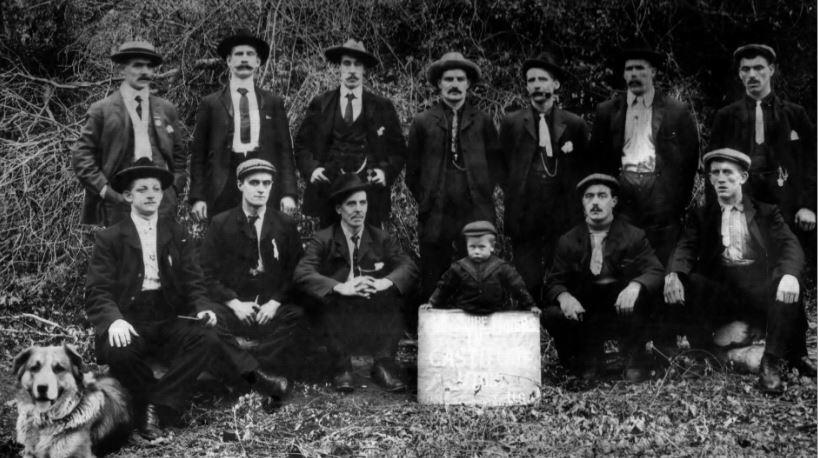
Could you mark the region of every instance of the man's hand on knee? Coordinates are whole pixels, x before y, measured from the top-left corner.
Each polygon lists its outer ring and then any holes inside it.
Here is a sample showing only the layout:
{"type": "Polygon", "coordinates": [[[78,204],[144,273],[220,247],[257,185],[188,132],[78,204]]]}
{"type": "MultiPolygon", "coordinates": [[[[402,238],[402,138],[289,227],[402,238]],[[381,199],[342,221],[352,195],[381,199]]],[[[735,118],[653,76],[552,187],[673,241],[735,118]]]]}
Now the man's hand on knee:
{"type": "Polygon", "coordinates": [[[264,304],[259,308],[255,318],[257,323],[261,325],[267,324],[269,322],[273,319],[277,311],[281,305],[281,303],[271,299],[271,300],[264,304]]]}
{"type": "Polygon", "coordinates": [[[667,304],[684,304],[685,300],[685,296],[684,287],[676,272],[672,272],[666,275],[664,283],[664,299],[667,304]]]}
{"type": "Polygon", "coordinates": [[[240,301],[237,299],[233,299],[226,304],[234,313],[241,323],[248,325],[252,324],[255,320],[256,314],[260,306],[256,302],[244,301],[240,301]]]}
{"type": "Polygon", "coordinates": [[[135,336],[139,335],[130,323],[129,323],[123,319],[117,319],[108,327],[108,341],[110,346],[115,347],[125,347],[131,343],[131,335],[135,336]]]}
{"type": "Polygon", "coordinates": [[[776,294],[776,300],[788,304],[796,302],[798,300],[800,292],[800,286],[797,278],[788,274],[784,274],[781,279],[776,294]]]}
{"type": "Polygon", "coordinates": [[[567,292],[564,292],[559,295],[557,299],[560,305],[560,307],[565,317],[570,320],[577,321],[582,321],[585,310],[580,303],[574,296],[567,292]]]}
{"type": "Polygon", "coordinates": [[[631,281],[619,294],[615,303],[614,304],[618,314],[626,316],[632,314],[634,308],[642,287],[638,282],[631,281]]]}

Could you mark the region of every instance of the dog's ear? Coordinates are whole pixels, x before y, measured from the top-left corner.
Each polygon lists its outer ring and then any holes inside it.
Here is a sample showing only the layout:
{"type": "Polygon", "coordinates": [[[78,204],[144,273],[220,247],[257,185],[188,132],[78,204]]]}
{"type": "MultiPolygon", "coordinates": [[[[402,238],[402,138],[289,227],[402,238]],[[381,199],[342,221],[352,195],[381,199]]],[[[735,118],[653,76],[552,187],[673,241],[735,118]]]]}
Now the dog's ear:
{"type": "Polygon", "coordinates": [[[64,349],[70,360],[72,364],[72,372],[78,381],[82,381],[82,373],[84,369],[84,365],[82,357],[78,352],[73,345],[68,344],[64,344],[64,349]]]}
{"type": "Polygon", "coordinates": [[[20,352],[14,359],[13,362],[13,372],[15,373],[18,380],[21,378],[24,366],[30,357],[33,351],[34,347],[30,347],[20,352]]]}

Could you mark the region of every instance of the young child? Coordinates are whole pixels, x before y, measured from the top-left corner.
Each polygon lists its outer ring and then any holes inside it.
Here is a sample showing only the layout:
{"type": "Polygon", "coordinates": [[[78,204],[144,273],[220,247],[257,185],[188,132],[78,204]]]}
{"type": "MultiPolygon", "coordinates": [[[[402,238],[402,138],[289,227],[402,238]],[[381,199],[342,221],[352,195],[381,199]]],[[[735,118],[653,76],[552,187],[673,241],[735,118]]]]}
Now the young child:
{"type": "Polygon", "coordinates": [[[513,266],[493,254],[495,248],[496,230],[493,224],[487,221],[477,221],[465,225],[462,231],[467,247],[468,256],[454,262],[442,276],[426,307],[443,308],[457,308],[472,314],[489,314],[497,311],[517,309],[522,310],[529,308],[533,311],[539,311],[522,278],[513,266]],[[512,306],[509,295],[517,299],[517,307],[512,306]]]}

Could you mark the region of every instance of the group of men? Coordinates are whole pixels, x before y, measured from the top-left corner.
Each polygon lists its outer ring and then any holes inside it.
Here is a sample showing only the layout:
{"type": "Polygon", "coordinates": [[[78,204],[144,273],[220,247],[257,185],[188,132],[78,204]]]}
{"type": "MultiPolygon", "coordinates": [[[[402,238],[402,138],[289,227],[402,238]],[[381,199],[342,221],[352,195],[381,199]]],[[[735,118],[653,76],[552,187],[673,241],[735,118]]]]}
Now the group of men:
{"type": "Polygon", "coordinates": [[[628,91],[599,105],[591,132],[581,117],[557,107],[556,95],[567,74],[550,53],[526,59],[520,72],[531,104],[505,118],[497,131],[490,116],[473,103],[468,91],[481,80],[481,68],[458,52],[449,52],[429,65],[426,79],[440,90],[440,100],[413,120],[406,142],[393,103],[363,87],[365,75],[380,61],[355,39],[325,50],[325,56],[338,70],[340,86],[313,98],[292,144],[283,99],[258,86],[253,78],[269,56],[269,44],[245,31],[223,38],[216,50],[229,67],[229,84],[201,101],[188,154],[174,105],[150,93],[149,85],[162,58],[149,42],[127,42],[111,57],[124,77],[120,89],[90,107],[86,124],[72,150],[72,164],[86,191],[82,222],[109,227],[98,233],[88,272],[87,311],[97,331],[97,355],[135,396],[145,437],[161,435],[160,418],[177,414],[190,394],[189,386],[203,370],[280,398],[290,389],[286,374],[307,312],[317,310],[334,370],[333,385],[343,393],[354,389],[350,354],[366,352],[373,354],[372,379],[390,392],[405,388],[393,356],[406,319],[411,327],[416,306],[429,299],[455,255],[465,252],[460,230],[470,222],[495,220],[494,191],[499,184],[505,195],[505,230],[513,248],[513,262],[531,296],[543,307],[543,324],[553,337],[563,365],[590,379],[598,373],[604,340],[615,335],[628,358],[626,376],[633,381],[643,380],[647,367],[644,343],[665,335],[685,334],[700,346],[711,346],[713,328],[738,317],[766,325],[766,348],[759,382],[765,391],[780,391],[783,361],[815,375],[804,345],[803,242],[815,249],[815,130],[802,107],[777,98],[770,87],[777,56],[768,45],[742,45],[733,56],[747,96],[717,113],[709,153],[703,156],[708,186],[706,202],[688,213],[700,149],[696,123],[688,106],[655,88],[654,81],[664,57],[643,45],[624,48],[617,63],[628,91]],[[417,202],[420,261],[417,266],[381,224],[389,218],[392,186],[405,167],[405,183],[417,202]],[[200,251],[173,217],[186,181],[189,154],[191,179],[188,199],[194,219],[210,223],[200,251]],[[306,184],[301,209],[321,226],[303,250],[293,216],[297,206],[296,168],[306,184]],[[146,356],[156,354],[168,362],[168,372],[155,381],[146,356]],[[665,327],[648,326],[659,315],[665,327]]]}

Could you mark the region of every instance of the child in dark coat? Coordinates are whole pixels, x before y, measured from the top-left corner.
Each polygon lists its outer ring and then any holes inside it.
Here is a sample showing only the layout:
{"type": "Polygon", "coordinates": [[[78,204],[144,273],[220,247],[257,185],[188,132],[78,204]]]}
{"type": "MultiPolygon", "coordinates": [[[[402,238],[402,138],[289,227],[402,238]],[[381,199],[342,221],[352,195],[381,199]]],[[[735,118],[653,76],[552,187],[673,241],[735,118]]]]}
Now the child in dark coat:
{"type": "Polygon", "coordinates": [[[477,221],[465,225],[462,232],[466,241],[468,256],[454,262],[442,276],[426,307],[443,308],[456,308],[472,314],[488,314],[503,310],[513,310],[538,309],[523,280],[513,266],[494,255],[496,232],[494,225],[487,221],[477,221]],[[509,295],[518,301],[515,308],[509,299],[509,295]]]}

